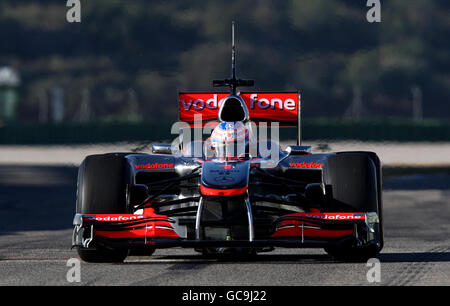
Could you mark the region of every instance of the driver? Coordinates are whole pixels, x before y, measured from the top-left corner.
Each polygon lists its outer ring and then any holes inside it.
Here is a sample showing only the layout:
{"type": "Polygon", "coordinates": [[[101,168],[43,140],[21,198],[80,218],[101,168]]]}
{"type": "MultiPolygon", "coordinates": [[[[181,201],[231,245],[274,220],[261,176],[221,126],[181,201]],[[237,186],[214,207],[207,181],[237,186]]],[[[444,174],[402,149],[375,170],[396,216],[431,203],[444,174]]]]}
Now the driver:
{"type": "Polygon", "coordinates": [[[238,122],[220,122],[213,131],[209,140],[211,149],[212,149],[216,158],[235,159],[245,157],[245,158],[249,157],[251,143],[253,143],[253,138],[249,130],[242,122],[238,121],[238,122]]]}

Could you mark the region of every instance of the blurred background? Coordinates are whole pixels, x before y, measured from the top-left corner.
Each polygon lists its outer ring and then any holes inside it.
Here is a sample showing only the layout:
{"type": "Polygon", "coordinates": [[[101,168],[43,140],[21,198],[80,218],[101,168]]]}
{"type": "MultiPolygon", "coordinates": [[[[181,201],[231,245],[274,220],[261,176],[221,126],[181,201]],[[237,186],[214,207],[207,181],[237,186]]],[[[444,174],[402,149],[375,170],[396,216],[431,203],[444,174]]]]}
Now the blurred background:
{"type": "MultiPolygon", "coordinates": [[[[229,77],[231,68],[231,21],[236,21],[237,77],[255,79],[255,90],[298,90],[302,98],[302,133],[305,145],[311,145],[314,153],[364,150],[377,152],[383,164],[383,191],[386,245],[381,255],[383,284],[449,285],[450,242],[450,0],[381,0],[381,22],[367,22],[368,0],[189,0],[0,0],[0,217],[0,285],[68,285],[66,259],[76,256],[75,250],[71,250],[72,223],[75,207],[78,166],[87,155],[110,152],[149,152],[151,142],[171,142],[177,135],[171,135],[171,125],[178,120],[178,91],[212,91],[211,80],[229,77]],[[76,1],[81,4],[80,22],[67,22],[67,16],[76,1]]],[[[189,257],[189,250],[167,251],[159,250],[152,259],[162,264],[102,265],[83,268],[83,284],[108,284],[255,285],[299,284],[342,285],[366,284],[366,266],[334,264],[317,250],[299,253],[294,249],[264,260],[274,261],[264,267],[262,276],[259,262],[211,263],[189,257]]],[[[280,130],[283,146],[296,143],[296,128],[280,130]]]]}
{"type": "MultiPolygon", "coordinates": [[[[157,1],[81,0],[81,23],[68,23],[66,1],[46,0],[1,0],[0,5],[0,144],[56,144],[154,140],[171,138],[169,126],[178,119],[177,91],[211,90],[211,79],[228,77],[230,73],[231,20],[236,21],[238,75],[243,78],[255,78],[257,90],[299,90],[302,95],[304,139],[341,139],[403,141],[450,141],[450,51],[450,2],[445,0],[381,1],[381,22],[369,23],[366,18],[368,8],[365,0],[260,1],[157,1]]],[[[295,131],[290,131],[286,137],[295,139],[295,131]]]]}

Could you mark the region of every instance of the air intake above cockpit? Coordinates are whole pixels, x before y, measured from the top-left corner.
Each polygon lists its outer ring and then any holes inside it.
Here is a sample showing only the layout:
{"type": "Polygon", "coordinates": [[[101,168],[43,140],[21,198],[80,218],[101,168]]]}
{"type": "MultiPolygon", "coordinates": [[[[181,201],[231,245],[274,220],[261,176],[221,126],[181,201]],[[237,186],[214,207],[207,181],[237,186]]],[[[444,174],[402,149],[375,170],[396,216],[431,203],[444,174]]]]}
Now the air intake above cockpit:
{"type": "Polygon", "coordinates": [[[240,96],[230,95],[224,99],[219,111],[218,116],[219,121],[223,122],[228,121],[236,122],[237,121],[249,121],[249,113],[246,105],[244,101],[240,96]]]}

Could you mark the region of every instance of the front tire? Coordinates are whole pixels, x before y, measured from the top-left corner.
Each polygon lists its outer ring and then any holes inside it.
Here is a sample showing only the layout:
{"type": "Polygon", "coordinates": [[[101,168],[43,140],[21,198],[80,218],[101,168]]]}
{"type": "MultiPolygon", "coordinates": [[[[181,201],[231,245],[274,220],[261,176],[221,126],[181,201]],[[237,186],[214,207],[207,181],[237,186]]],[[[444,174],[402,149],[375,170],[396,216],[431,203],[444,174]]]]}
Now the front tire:
{"type": "Polygon", "coordinates": [[[371,246],[359,247],[358,248],[351,246],[338,246],[328,247],[324,248],[328,255],[339,261],[350,262],[365,262],[369,259],[378,257],[379,252],[379,248],[375,245],[369,245],[371,246]]]}
{"type": "Polygon", "coordinates": [[[353,212],[376,212],[379,219],[377,230],[379,234],[376,243],[363,246],[357,246],[353,243],[349,243],[337,246],[326,247],[325,251],[334,258],[341,261],[366,261],[370,258],[377,257],[383,246],[382,219],[381,178],[381,164],[376,154],[369,152],[342,152],[330,157],[327,163],[325,178],[326,178],[326,184],[331,187],[331,194],[328,210],[332,211],[353,212]]]}
{"type": "MultiPolygon", "coordinates": [[[[126,164],[125,155],[128,153],[110,153],[112,154],[94,155],[87,156],[79,167],[77,187],[77,193],[76,212],[82,214],[108,214],[127,213],[126,194],[126,164]]],[[[83,261],[90,262],[123,262],[128,254],[128,249],[108,249],[100,245],[95,245],[95,248],[88,248],[78,247],[77,251],[79,256],[83,261]]]]}
{"type": "Polygon", "coordinates": [[[128,249],[120,249],[110,250],[105,248],[99,247],[95,249],[87,249],[78,247],[77,251],[79,256],[83,261],[91,263],[120,263],[124,261],[128,255],[128,249]]]}

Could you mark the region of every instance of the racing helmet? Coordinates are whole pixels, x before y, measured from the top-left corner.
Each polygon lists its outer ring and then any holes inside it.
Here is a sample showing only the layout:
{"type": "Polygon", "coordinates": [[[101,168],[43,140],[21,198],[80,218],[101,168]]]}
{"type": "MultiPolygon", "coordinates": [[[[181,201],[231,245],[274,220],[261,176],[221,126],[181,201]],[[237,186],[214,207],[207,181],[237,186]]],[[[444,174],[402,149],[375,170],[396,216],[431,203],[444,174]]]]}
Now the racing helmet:
{"type": "Polygon", "coordinates": [[[211,147],[214,152],[215,157],[222,158],[237,158],[242,156],[246,156],[249,152],[249,148],[252,138],[249,130],[242,122],[238,121],[239,122],[223,122],[219,123],[213,131],[210,138],[210,143],[211,147]]]}

